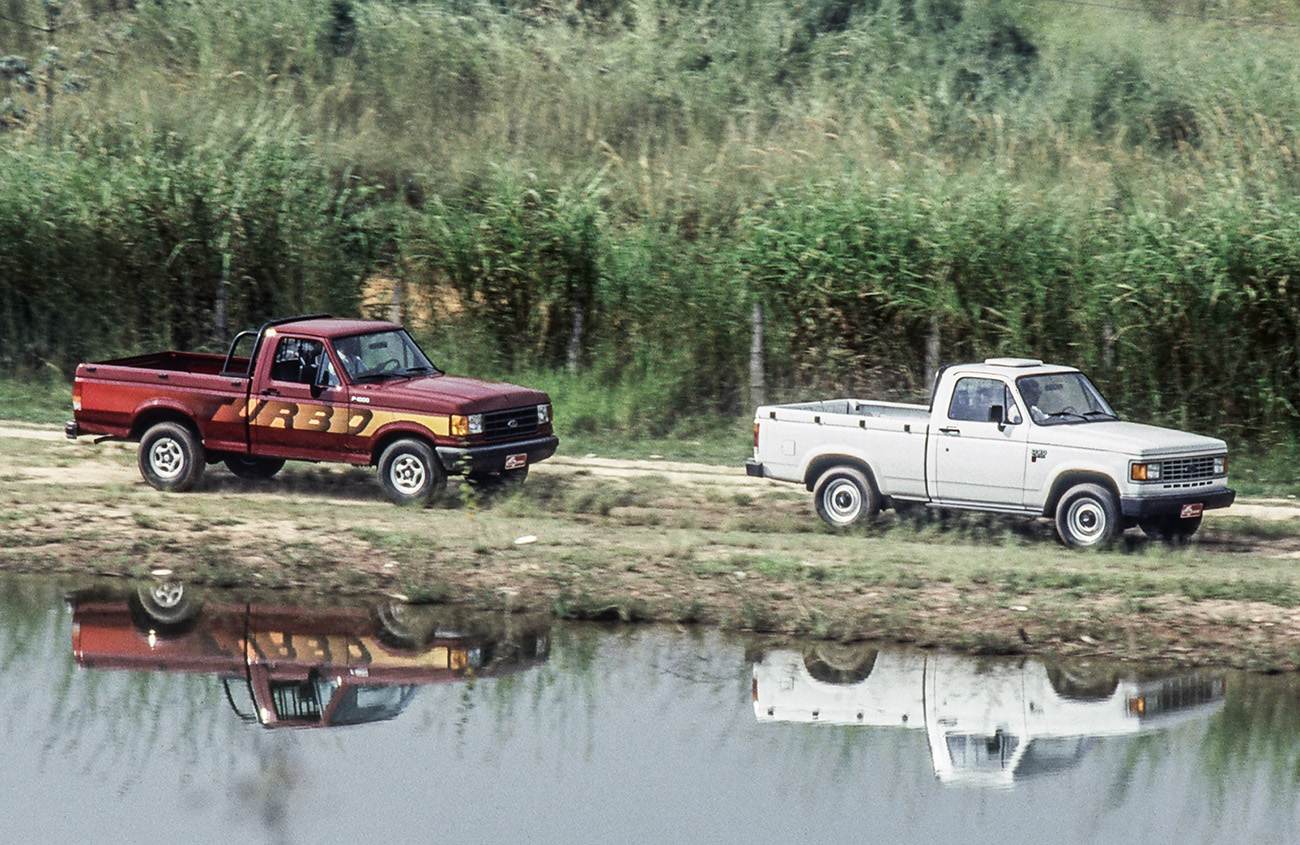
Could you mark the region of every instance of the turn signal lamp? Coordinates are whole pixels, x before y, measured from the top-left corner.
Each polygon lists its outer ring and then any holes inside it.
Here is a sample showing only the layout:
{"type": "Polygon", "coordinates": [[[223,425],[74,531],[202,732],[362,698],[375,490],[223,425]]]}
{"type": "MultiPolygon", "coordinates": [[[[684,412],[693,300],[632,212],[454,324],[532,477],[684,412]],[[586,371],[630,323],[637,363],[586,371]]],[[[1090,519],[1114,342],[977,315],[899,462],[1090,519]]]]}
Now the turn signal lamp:
{"type": "Polygon", "coordinates": [[[1157,462],[1149,463],[1142,463],[1136,462],[1130,465],[1130,479],[1133,481],[1157,481],[1161,479],[1161,464],[1157,462]]]}
{"type": "Polygon", "coordinates": [[[483,433],[483,419],[481,413],[467,416],[455,415],[450,415],[450,433],[454,436],[465,436],[483,433]]]}

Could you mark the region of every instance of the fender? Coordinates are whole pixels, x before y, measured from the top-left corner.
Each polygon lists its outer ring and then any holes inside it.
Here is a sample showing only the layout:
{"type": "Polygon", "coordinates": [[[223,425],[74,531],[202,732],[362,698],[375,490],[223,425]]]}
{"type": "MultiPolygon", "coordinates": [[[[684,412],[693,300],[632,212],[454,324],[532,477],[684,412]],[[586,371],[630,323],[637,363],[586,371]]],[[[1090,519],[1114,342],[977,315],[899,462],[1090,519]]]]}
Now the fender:
{"type": "Polygon", "coordinates": [[[833,449],[824,449],[812,451],[801,466],[799,472],[807,489],[811,491],[821,473],[829,466],[843,464],[859,464],[867,470],[869,478],[883,497],[891,494],[881,485],[879,469],[864,449],[845,448],[841,446],[833,449]]]}

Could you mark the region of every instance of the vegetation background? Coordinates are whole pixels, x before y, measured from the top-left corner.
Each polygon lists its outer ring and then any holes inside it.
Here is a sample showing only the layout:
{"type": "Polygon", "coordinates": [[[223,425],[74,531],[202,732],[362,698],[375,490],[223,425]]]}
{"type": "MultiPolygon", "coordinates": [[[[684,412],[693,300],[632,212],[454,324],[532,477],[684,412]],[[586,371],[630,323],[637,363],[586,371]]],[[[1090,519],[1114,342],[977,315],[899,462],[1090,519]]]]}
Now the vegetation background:
{"type": "Polygon", "coordinates": [[[165,346],[222,349],[234,332],[274,316],[305,312],[401,314],[443,367],[537,384],[553,393],[562,432],[637,436],[705,429],[749,414],[753,315],[761,312],[767,399],[830,393],[923,398],[933,362],[1022,354],[1083,366],[1127,415],[1212,433],[1261,450],[1300,442],[1300,11],[1289,0],[405,0],[0,0],[0,374],[65,383],[77,361],[165,346]]]}

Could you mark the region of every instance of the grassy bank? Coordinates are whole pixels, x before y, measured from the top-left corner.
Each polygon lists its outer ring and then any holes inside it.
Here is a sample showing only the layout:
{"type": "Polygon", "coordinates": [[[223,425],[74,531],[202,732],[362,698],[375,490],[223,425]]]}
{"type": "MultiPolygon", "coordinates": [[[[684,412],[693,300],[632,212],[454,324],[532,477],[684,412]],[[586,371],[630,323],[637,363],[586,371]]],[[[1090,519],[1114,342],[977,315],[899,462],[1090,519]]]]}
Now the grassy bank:
{"type": "Polygon", "coordinates": [[[866,530],[846,535],[824,530],[801,490],[745,477],[741,469],[563,455],[535,467],[524,491],[509,498],[478,500],[453,484],[448,500],[429,510],[396,509],[384,500],[371,470],[292,465],[270,483],[249,484],[214,467],[198,492],[163,495],[139,481],[133,447],[9,435],[0,454],[0,566],[15,571],[142,577],[161,567],[194,584],[359,594],[398,594],[417,601],[543,612],[565,618],[692,623],[830,639],[900,641],[986,653],[1084,654],[1287,670],[1300,669],[1300,580],[1292,563],[1300,548],[1300,505],[1275,505],[1265,516],[1239,509],[1208,517],[1194,547],[1171,551],[1132,535],[1114,551],[1085,555],[1058,547],[1047,525],[1029,521],[961,516],[909,521],[888,515],[866,530]]]}

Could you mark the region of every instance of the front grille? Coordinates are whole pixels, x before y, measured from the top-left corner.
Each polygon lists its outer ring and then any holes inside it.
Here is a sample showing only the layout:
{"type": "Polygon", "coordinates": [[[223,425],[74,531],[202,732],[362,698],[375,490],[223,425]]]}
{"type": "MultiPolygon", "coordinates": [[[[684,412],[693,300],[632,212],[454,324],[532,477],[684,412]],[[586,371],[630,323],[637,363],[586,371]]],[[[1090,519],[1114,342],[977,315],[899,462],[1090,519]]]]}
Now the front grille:
{"type": "Polygon", "coordinates": [[[536,434],[539,428],[537,406],[531,406],[484,414],[483,419],[483,432],[486,440],[496,440],[536,434]]]}
{"type": "Polygon", "coordinates": [[[1162,461],[1162,471],[1161,480],[1167,482],[1174,482],[1198,480],[1211,478],[1215,477],[1213,456],[1196,457],[1177,459],[1170,459],[1162,461]]]}

